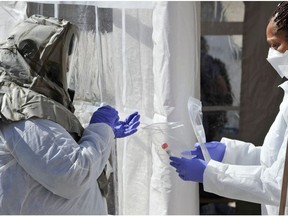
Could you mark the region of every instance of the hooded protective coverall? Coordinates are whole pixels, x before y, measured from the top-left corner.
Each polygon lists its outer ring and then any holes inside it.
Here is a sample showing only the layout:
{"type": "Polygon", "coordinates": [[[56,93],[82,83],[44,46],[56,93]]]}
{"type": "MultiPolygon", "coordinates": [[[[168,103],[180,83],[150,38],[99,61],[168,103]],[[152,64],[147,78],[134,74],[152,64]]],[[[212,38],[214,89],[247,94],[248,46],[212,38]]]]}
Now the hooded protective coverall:
{"type": "Polygon", "coordinates": [[[107,214],[106,202],[97,183],[97,179],[102,172],[110,154],[111,147],[114,142],[114,134],[112,128],[103,123],[90,124],[87,128],[83,129],[80,123],[73,113],[74,109],[68,93],[66,81],[67,63],[67,58],[71,51],[74,32],[71,24],[66,21],[34,15],[16,26],[5,43],[0,44],[0,163],[0,215],[13,214],[107,214]]]}
{"type": "Polygon", "coordinates": [[[288,129],[287,125],[288,121],[288,80],[279,86],[284,90],[284,97],[278,114],[275,120],[266,136],[262,146],[256,147],[250,143],[246,143],[241,141],[222,138],[221,142],[226,144],[226,151],[222,163],[213,160],[209,161],[204,173],[203,182],[205,191],[214,193],[231,198],[248,201],[256,203],[261,203],[262,210],[262,214],[277,215],[279,211],[280,198],[285,158],[288,136],[288,129]]]}

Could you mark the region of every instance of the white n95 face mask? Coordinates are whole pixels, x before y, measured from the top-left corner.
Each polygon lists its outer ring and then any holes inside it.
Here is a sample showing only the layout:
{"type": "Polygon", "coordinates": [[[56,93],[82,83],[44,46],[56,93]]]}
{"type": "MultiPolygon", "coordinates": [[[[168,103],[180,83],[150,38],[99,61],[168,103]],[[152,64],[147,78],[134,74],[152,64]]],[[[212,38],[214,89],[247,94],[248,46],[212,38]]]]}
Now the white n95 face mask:
{"type": "Polygon", "coordinates": [[[281,78],[285,77],[288,78],[288,51],[285,51],[285,53],[281,53],[273,48],[270,48],[268,54],[267,61],[270,63],[280,76],[281,78]]]}

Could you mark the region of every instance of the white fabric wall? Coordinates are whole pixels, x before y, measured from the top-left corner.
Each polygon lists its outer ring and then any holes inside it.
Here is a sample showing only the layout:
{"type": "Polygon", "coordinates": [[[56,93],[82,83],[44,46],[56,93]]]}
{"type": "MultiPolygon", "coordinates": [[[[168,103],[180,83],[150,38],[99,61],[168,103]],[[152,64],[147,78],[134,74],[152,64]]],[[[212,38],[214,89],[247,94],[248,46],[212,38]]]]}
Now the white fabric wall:
{"type": "MultiPolygon", "coordinates": [[[[184,126],[181,133],[174,129],[171,133],[177,140],[182,141],[182,150],[185,147],[192,148],[192,144],[196,142],[188,116],[187,103],[189,96],[200,98],[200,56],[199,52],[200,48],[200,13],[200,2],[168,2],[166,10],[160,6],[154,11],[155,17],[160,18],[156,15],[162,10],[165,15],[166,13],[167,21],[163,18],[162,22],[163,29],[167,30],[162,32],[164,36],[162,42],[165,38],[165,31],[167,35],[170,56],[169,61],[169,69],[171,94],[166,96],[165,101],[169,101],[169,107],[174,107],[174,109],[167,117],[168,122],[180,121],[184,126]]],[[[183,181],[175,174],[174,169],[171,175],[172,187],[172,191],[168,208],[168,214],[199,214],[198,209],[198,184],[183,181]]],[[[156,19],[153,23],[154,24],[161,21],[156,19]]],[[[158,54],[154,53],[155,59],[158,54]]]]}
{"type": "MultiPolygon", "coordinates": [[[[169,164],[169,159],[167,155],[161,148],[162,143],[167,142],[171,147],[174,154],[179,155],[182,150],[192,148],[192,144],[196,142],[188,116],[187,103],[189,96],[199,97],[200,87],[199,55],[200,49],[199,13],[200,9],[200,2],[173,2],[60,2],[74,4],[92,4],[99,7],[107,8],[113,8],[113,32],[102,34],[98,32],[81,32],[77,54],[72,68],[78,69],[76,74],[72,74],[71,85],[76,91],[76,112],[84,126],[88,121],[93,111],[103,102],[116,106],[122,119],[135,110],[141,114],[141,124],[137,133],[130,137],[117,140],[117,146],[118,208],[118,214],[199,214],[198,185],[194,183],[181,181],[169,164]]],[[[57,16],[61,16],[61,11],[56,10],[57,16]]]]}
{"type": "Polygon", "coordinates": [[[142,115],[141,124],[138,133],[126,139],[117,141],[119,194],[119,214],[199,214],[198,207],[198,185],[190,182],[183,182],[169,165],[169,158],[161,148],[161,144],[165,142],[169,143],[178,155],[184,149],[191,148],[195,140],[189,120],[187,108],[188,96],[199,97],[199,49],[199,13],[199,3],[191,2],[157,2],[152,9],[129,9],[125,8],[114,10],[113,17],[114,22],[113,31],[113,68],[116,80],[115,93],[115,104],[123,117],[136,110],[142,115]],[[115,50],[122,50],[116,53],[115,50]]]}

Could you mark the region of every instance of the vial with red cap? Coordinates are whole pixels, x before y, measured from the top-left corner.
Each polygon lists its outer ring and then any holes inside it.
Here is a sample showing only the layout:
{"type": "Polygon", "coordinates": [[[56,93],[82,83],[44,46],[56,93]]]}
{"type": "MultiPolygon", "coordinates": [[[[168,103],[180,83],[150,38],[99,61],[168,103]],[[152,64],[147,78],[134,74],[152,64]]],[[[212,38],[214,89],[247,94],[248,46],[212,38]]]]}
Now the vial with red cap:
{"type": "Polygon", "coordinates": [[[169,150],[169,145],[167,143],[163,143],[165,144],[161,144],[163,145],[161,146],[163,150],[167,151],[165,152],[170,156],[172,156],[172,153],[170,149],[169,150]]]}

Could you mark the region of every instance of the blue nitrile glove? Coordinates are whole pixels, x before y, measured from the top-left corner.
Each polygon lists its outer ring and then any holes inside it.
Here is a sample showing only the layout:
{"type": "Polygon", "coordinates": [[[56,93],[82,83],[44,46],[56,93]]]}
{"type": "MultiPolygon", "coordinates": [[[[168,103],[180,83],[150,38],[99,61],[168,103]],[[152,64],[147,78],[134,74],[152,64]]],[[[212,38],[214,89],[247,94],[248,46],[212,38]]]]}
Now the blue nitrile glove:
{"type": "Polygon", "coordinates": [[[114,130],[115,138],[122,138],[131,135],[137,131],[137,127],[138,127],[140,123],[139,118],[140,120],[140,114],[139,116],[138,112],[135,112],[133,113],[127,117],[125,121],[120,121],[116,122],[115,127],[114,125],[114,130]]]}
{"type": "Polygon", "coordinates": [[[193,158],[192,159],[182,158],[184,157],[180,158],[171,156],[170,159],[173,162],[170,162],[170,165],[176,168],[176,172],[180,175],[178,176],[185,181],[191,181],[203,183],[203,175],[207,165],[207,162],[201,159],[193,158]]]}
{"type": "Polygon", "coordinates": [[[90,124],[95,123],[105,123],[109,125],[113,130],[114,128],[115,123],[119,120],[118,111],[112,107],[108,105],[98,108],[95,112],[94,112],[90,120],[90,124]]]}
{"type": "MultiPolygon", "coordinates": [[[[226,149],[226,145],[223,143],[215,141],[210,142],[206,143],[205,144],[205,145],[210,155],[211,159],[215,160],[219,162],[222,162],[226,149]]],[[[204,160],[204,158],[199,143],[196,143],[195,145],[195,149],[187,151],[182,152],[182,154],[183,156],[188,155],[193,155],[197,156],[195,158],[201,159],[204,160]]]]}

